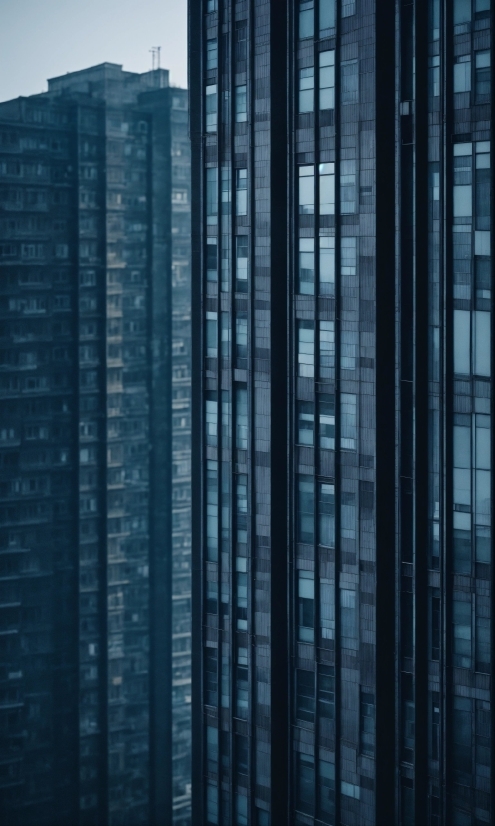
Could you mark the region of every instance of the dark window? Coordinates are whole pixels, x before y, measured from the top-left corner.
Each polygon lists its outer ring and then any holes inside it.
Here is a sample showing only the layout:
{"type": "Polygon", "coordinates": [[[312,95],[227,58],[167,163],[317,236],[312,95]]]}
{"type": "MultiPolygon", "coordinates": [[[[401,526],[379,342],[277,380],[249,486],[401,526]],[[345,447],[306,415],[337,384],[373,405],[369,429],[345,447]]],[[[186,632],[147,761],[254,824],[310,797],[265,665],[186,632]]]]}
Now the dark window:
{"type": "Polygon", "coordinates": [[[327,719],[333,720],[335,716],[335,686],[334,667],[320,665],[318,669],[318,713],[320,717],[327,719]]]}
{"type": "Polygon", "coordinates": [[[216,706],[218,701],[218,686],[217,663],[217,649],[206,647],[205,650],[205,701],[207,705],[216,706]]]}
{"type": "Polygon", "coordinates": [[[236,356],[238,364],[237,367],[245,367],[248,353],[248,337],[247,314],[246,312],[238,312],[236,315],[236,356]]]}
{"type": "Polygon", "coordinates": [[[413,689],[412,674],[402,673],[402,680],[402,752],[403,760],[409,763],[413,763],[413,759],[415,744],[415,709],[413,689]]]}
{"type": "Polygon", "coordinates": [[[207,508],[206,521],[207,543],[207,553],[209,561],[217,561],[218,557],[218,465],[216,461],[211,460],[207,460],[207,475],[206,482],[207,492],[207,508]]]}
{"type": "Polygon", "coordinates": [[[455,696],[454,699],[452,732],[453,740],[453,764],[455,776],[457,781],[465,785],[471,785],[472,763],[472,703],[471,699],[455,696]]]}
{"type": "Polygon", "coordinates": [[[206,609],[207,613],[216,614],[218,609],[218,583],[216,582],[207,580],[206,585],[206,609]]]}
{"type": "Polygon", "coordinates": [[[471,602],[462,600],[458,597],[454,596],[453,607],[453,624],[454,650],[453,654],[454,666],[465,668],[472,668],[471,615],[471,602]]]}
{"type": "Polygon", "coordinates": [[[206,746],[207,768],[208,772],[216,774],[218,770],[218,729],[211,726],[206,726],[206,746]]]}
{"type": "Polygon", "coordinates": [[[476,594],[476,618],[475,641],[475,656],[476,662],[475,667],[478,672],[490,673],[491,667],[490,625],[490,617],[491,609],[490,598],[476,594]]]}
{"type": "Polygon", "coordinates": [[[313,810],[314,804],[315,782],[314,757],[306,754],[297,753],[296,758],[297,762],[296,767],[296,805],[299,810],[310,814],[313,810]]]}
{"type": "Polygon", "coordinates": [[[431,659],[438,661],[440,652],[440,597],[438,589],[433,589],[431,596],[431,659]]]}
{"type": "Polygon", "coordinates": [[[359,94],[359,85],[358,62],[357,60],[348,60],[341,63],[341,100],[342,104],[357,103],[359,94]]]}
{"type": "Polygon", "coordinates": [[[298,475],[298,481],[297,526],[297,537],[298,541],[310,544],[314,543],[314,480],[312,476],[302,475],[298,475]]]}
{"type": "Polygon", "coordinates": [[[235,40],[235,55],[237,61],[243,61],[247,59],[247,23],[246,19],[241,21],[236,21],[235,40]]]}
{"type": "Polygon", "coordinates": [[[327,482],[319,482],[318,487],[319,494],[318,509],[319,539],[319,544],[328,547],[334,547],[335,543],[335,491],[334,484],[327,482]]]}
{"type": "Polygon", "coordinates": [[[430,697],[430,757],[434,760],[439,760],[440,754],[440,713],[439,694],[436,692],[431,692],[430,697]]]}
{"type": "Polygon", "coordinates": [[[315,681],[313,672],[301,669],[297,669],[296,675],[296,715],[297,719],[309,722],[314,722],[315,704],[315,681]]]}
{"type": "Polygon", "coordinates": [[[328,822],[334,817],[335,811],[335,766],[331,763],[320,759],[318,766],[318,812],[319,816],[323,821],[328,822]]]}
{"type": "Polygon", "coordinates": [[[375,714],[374,695],[368,692],[361,691],[360,704],[360,745],[361,753],[366,755],[373,756],[375,749],[375,714]]]}
{"type": "Polygon", "coordinates": [[[237,769],[241,774],[248,774],[248,767],[249,763],[248,758],[248,740],[247,736],[236,734],[235,738],[237,769]]]}
{"type": "Polygon", "coordinates": [[[217,239],[212,237],[207,238],[206,257],[207,279],[208,281],[217,282],[218,252],[217,239]]]}
{"type": "Polygon", "coordinates": [[[207,40],[206,45],[206,69],[209,70],[216,69],[218,61],[218,43],[216,38],[214,39],[207,40]]]}

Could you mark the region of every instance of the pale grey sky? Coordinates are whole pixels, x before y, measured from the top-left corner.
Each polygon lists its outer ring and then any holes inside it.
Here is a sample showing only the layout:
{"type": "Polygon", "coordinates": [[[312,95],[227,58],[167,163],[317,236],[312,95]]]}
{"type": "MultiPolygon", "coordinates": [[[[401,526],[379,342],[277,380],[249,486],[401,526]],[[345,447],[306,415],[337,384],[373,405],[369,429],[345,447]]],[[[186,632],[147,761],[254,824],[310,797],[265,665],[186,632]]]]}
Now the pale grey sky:
{"type": "Polygon", "coordinates": [[[161,67],[170,69],[170,83],[185,87],[187,83],[187,0],[0,0],[0,101],[47,91],[46,79],[105,62],[121,63],[125,70],[141,72],[151,69],[150,47],[161,46],[161,67]]]}

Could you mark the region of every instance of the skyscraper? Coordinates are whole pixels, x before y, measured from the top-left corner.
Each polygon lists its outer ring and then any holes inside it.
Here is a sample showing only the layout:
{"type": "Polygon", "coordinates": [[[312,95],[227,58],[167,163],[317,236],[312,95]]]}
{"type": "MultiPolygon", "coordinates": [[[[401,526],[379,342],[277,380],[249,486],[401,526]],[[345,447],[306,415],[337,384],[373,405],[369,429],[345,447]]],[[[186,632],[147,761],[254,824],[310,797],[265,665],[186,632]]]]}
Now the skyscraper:
{"type": "Polygon", "coordinates": [[[189,151],[186,91],[169,87],[167,70],[138,75],[108,63],[50,80],[47,94],[0,103],[0,481],[1,812],[8,824],[190,823],[189,414],[189,151]]]}
{"type": "Polygon", "coordinates": [[[491,215],[493,190],[490,168],[492,11],[489,0],[251,0],[190,2],[190,104],[193,188],[193,480],[193,672],[193,822],[212,824],[449,824],[488,823],[493,818],[491,793],[493,744],[491,471],[493,452],[491,215]]]}

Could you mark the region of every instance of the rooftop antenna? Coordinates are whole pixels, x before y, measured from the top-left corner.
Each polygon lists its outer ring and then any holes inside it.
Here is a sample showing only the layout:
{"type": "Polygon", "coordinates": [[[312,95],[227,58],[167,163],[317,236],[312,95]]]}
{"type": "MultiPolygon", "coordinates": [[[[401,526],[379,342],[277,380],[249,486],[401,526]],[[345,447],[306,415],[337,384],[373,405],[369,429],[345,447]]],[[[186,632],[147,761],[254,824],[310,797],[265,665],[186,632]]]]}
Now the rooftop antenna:
{"type": "Polygon", "coordinates": [[[152,72],[158,71],[158,75],[157,77],[158,83],[161,87],[160,63],[161,65],[161,46],[153,46],[150,50],[152,57],[152,72]]]}

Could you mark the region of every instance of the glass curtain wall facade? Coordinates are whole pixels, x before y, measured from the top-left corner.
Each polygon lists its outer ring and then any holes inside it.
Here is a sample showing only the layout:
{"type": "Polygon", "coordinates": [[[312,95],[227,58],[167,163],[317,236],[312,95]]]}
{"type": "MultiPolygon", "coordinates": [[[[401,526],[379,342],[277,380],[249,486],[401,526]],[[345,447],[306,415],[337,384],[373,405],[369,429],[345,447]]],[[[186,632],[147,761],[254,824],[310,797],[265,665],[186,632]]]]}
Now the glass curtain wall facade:
{"type": "Polygon", "coordinates": [[[193,624],[194,818],[207,824],[424,823],[433,826],[490,822],[493,739],[491,653],[493,649],[491,495],[492,440],[491,89],[492,9],[489,0],[428,1],[302,0],[298,2],[207,0],[190,4],[190,56],[193,193],[193,478],[198,480],[193,492],[193,624]]]}

